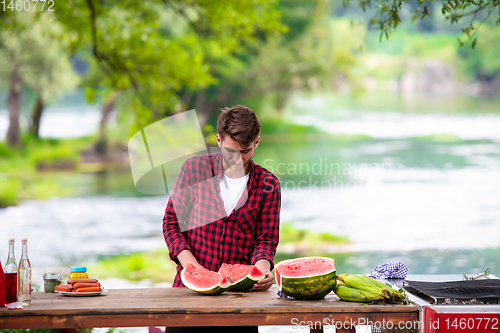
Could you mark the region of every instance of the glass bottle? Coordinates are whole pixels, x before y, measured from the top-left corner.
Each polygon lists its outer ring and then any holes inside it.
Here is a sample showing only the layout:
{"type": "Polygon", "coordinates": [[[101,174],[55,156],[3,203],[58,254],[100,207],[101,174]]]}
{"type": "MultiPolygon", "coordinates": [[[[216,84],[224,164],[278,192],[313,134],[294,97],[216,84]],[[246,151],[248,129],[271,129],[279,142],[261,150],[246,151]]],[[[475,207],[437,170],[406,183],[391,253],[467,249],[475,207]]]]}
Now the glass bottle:
{"type": "Polygon", "coordinates": [[[18,296],[17,292],[18,288],[17,283],[18,285],[17,276],[18,276],[17,271],[17,266],[14,253],[14,245],[15,239],[10,237],[9,242],[9,251],[7,260],[4,269],[6,283],[5,284],[6,292],[5,290],[6,298],[6,303],[16,302],[18,296]]]}
{"type": "Polygon", "coordinates": [[[0,261],[0,307],[1,307],[5,306],[7,302],[6,301],[5,294],[6,290],[5,285],[5,275],[0,261]]]}
{"type": "Polygon", "coordinates": [[[27,249],[27,238],[22,238],[22,254],[21,259],[19,263],[18,270],[18,301],[21,301],[23,306],[31,305],[31,266],[28,258],[27,249]]]}

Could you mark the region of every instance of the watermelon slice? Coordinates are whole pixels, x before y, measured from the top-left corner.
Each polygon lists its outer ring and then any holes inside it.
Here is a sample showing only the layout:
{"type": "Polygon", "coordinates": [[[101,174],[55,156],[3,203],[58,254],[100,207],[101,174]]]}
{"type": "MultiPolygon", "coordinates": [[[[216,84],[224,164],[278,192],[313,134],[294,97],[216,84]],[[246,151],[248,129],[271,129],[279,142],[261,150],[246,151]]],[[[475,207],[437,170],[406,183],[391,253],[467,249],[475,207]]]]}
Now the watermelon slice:
{"type": "Polygon", "coordinates": [[[300,299],[318,299],[324,297],[333,290],[336,284],[336,270],[334,260],[330,258],[320,257],[306,257],[294,259],[286,260],[279,263],[275,266],[275,273],[278,290],[285,295],[300,299]]]}
{"type": "Polygon", "coordinates": [[[181,271],[181,279],[184,285],[191,290],[205,294],[214,295],[219,294],[223,292],[230,287],[231,283],[225,276],[216,272],[211,271],[207,269],[198,267],[190,263],[181,271]]]}
{"type": "Polygon", "coordinates": [[[219,273],[229,278],[232,282],[232,283],[229,289],[233,291],[244,291],[252,288],[255,283],[260,280],[265,278],[265,274],[261,272],[261,270],[254,265],[234,264],[229,264],[223,263],[219,271],[219,273]]]}

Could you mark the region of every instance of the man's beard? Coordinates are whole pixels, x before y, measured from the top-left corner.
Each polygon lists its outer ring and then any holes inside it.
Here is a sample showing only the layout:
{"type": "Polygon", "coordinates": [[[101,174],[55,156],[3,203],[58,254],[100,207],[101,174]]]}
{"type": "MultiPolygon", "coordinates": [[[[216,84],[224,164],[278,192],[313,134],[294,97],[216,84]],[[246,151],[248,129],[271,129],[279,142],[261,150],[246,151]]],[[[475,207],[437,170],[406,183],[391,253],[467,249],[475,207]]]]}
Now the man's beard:
{"type": "MultiPolygon", "coordinates": [[[[225,171],[232,168],[231,167],[235,164],[233,163],[232,165],[224,155],[225,154],[221,153],[224,161],[225,161],[227,168],[223,170],[225,171]]],[[[251,159],[251,156],[246,162],[242,164],[243,165],[236,170],[239,170],[243,169],[250,163],[251,159]]],[[[243,163],[243,160],[242,161],[243,163]]]]}

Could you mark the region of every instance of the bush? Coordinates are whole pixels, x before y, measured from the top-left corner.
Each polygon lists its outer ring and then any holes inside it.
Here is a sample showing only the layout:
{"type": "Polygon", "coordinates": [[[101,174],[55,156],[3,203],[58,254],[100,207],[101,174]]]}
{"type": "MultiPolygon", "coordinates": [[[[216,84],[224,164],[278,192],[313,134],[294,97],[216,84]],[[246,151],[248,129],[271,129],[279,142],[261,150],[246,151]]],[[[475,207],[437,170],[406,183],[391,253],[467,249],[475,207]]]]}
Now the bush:
{"type": "Polygon", "coordinates": [[[16,205],[17,203],[21,186],[21,182],[17,179],[11,179],[7,177],[7,175],[2,173],[0,176],[0,208],[4,208],[4,207],[16,205]]]}

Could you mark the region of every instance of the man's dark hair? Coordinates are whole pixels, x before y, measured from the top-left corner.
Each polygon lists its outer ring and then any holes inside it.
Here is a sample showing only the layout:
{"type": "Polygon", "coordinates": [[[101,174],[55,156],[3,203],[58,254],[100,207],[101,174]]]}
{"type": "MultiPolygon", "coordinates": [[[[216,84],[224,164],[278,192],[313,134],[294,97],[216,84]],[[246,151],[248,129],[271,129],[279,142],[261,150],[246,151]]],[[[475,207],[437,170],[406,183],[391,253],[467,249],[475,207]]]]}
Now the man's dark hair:
{"type": "Polygon", "coordinates": [[[217,121],[217,132],[221,138],[222,141],[227,135],[237,142],[243,147],[247,147],[258,138],[260,131],[260,123],[254,111],[247,107],[240,105],[236,105],[230,108],[226,107],[221,110],[222,112],[217,121]]]}

